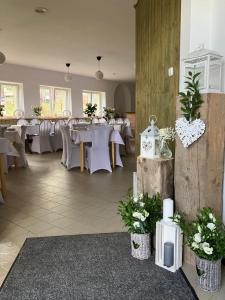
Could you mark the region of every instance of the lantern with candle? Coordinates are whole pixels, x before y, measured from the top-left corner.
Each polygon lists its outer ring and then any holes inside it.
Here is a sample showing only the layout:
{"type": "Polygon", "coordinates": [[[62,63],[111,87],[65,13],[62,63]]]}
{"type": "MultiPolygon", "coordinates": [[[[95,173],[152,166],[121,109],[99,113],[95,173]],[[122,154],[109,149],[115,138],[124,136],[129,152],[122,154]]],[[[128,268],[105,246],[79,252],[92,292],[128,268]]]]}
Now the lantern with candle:
{"type": "Polygon", "coordinates": [[[159,130],[155,125],[157,120],[156,116],[152,115],[149,120],[150,121],[150,125],[140,134],[141,136],[141,147],[140,152],[142,157],[150,158],[154,159],[155,158],[159,158],[160,156],[160,147],[159,130]]]}
{"type": "Polygon", "coordinates": [[[179,269],[182,265],[182,255],[183,235],[181,230],[179,226],[173,222],[171,218],[172,218],[174,214],[173,212],[174,208],[173,207],[174,201],[171,199],[165,199],[163,202],[163,220],[156,222],[156,248],[155,263],[160,266],[172,272],[174,272],[179,269]]]}

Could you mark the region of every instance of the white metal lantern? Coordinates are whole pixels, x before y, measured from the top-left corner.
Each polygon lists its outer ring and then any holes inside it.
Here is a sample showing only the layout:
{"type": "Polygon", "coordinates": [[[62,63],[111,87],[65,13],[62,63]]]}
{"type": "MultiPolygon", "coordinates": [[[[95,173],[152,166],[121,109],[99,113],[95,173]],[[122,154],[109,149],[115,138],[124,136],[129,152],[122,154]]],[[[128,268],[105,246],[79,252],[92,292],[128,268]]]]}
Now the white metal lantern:
{"type": "Polygon", "coordinates": [[[159,158],[160,156],[160,150],[159,143],[160,145],[159,136],[159,130],[155,125],[157,118],[156,120],[156,116],[151,116],[150,119],[150,124],[141,134],[140,153],[142,157],[151,158],[159,158]]]}
{"type": "Polygon", "coordinates": [[[213,92],[216,93],[222,91],[222,72],[223,56],[216,52],[211,50],[206,49],[202,46],[194,51],[190,53],[186,59],[184,59],[185,76],[187,76],[189,71],[196,73],[201,72],[199,79],[200,87],[200,91],[203,93],[213,92]]]}

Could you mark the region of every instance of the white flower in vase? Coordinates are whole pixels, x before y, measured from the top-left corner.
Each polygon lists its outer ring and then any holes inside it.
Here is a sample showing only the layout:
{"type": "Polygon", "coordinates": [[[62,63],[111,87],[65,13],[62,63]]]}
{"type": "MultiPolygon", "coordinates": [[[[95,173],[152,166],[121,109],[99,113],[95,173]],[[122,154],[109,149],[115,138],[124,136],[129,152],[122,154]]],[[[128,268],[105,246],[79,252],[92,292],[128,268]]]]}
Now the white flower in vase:
{"type": "Polygon", "coordinates": [[[139,202],[140,207],[144,207],[145,203],[143,202],[139,202]]]}
{"type": "Polygon", "coordinates": [[[196,243],[200,243],[201,241],[201,234],[200,233],[196,233],[194,236],[194,240],[196,243]]]}
{"type": "Polygon", "coordinates": [[[133,202],[136,203],[138,202],[138,197],[136,196],[133,197],[133,202]]]}
{"type": "Polygon", "coordinates": [[[213,222],[216,222],[216,219],[212,213],[211,214],[210,212],[209,217],[213,222]]]}
{"type": "Polygon", "coordinates": [[[138,212],[134,212],[133,214],[133,218],[134,217],[144,222],[146,219],[146,217],[142,215],[142,214],[138,212]]]}
{"type": "Polygon", "coordinates": [[[149,215],[149,214],[145,209],[144,212],[143,212],[145,217],[148,217],[149,215]]]}
{"type": "Polygon", "coordinates": [[[196,242],[192,242],[192,248],[194,249],[198,249],[199,247],[199,246],[196,242]]]}
{"type": "Polygon", "coordinates": [[[208,227],[211,231],[215,230],[216,227],[214,223],[208,223],[207,225],[207,229],[208,227]]]}

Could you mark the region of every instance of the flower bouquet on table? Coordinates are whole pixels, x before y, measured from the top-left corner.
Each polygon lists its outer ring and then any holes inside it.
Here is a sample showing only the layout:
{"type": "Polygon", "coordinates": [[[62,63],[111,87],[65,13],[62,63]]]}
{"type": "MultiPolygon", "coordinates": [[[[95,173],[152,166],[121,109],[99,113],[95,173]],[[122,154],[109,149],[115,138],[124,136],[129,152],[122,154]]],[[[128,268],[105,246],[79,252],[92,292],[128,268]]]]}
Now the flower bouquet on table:
{"type": "Polygon", "coordinates": [[[118,212],[121,216],[124,223],[127,228],[128,226],[128,231],[131,235],[131,252],[133,257],[140,259],[148,259],[151,253],[150,240],[150,234],[154,232],[156,222],[161,219],[161,198],[159,193],[150,198],[147,193],[143,194],[138,194],[134,197],[129,189],[127,196],[127,201],[119,201],[118,212]]]}
{"type": "Polygon", "coordinates": [[[97,109],[97,104],[93,104],[92,106],[92,103],[87,103],[84,112],[89,118],[90,116],[90,118],[95,116],[95,113],[97,109]]]}
{"type": "Polygon", "coordinates": [[[169,141],[174,141],[176,137],[176,132],[173,128],[169,127],[167,128],[163,128],[159,130],[160,148],[160,156],[163,158],[168,159],[172,158],[172,151],[169,149],[168,144],[169,141]]]}
{"type": "Polygon", "coordinates": [[[115,116],[115,108],[108,107],[104,107],[103,110],[104,118],[108,121],[114,118],[115,116]]]}
{"type": "Polygon", "coordinates": [[[33,114],[34,116],[39,117],[41,116],[42,110],[42,106],[40,105],[34,105],[33,107],[32,105],[33,114]]]}
{"type": "Polygon", "coordinates": [[[223,224],[215,215],[211,208],[202,208],[199,212],[196,218],[190,223],[186,222],[183,216],[177,214],[173,217],[173,221],[179,225],[183,231],[186,238],[186,243],[196,255],[196,269],[198,277],[197,278],[197,283],[203,290],[211,292],[217,291],[220,287],[221,279],[221,260],[225,253],[225,228],[223,224]]]}
{"type": "Polygon", "coordinates": [[[4,111],[4,105],[2,104],[0,104],[0,117],[3,117],[4,113],[3,115],[4,111]]]}

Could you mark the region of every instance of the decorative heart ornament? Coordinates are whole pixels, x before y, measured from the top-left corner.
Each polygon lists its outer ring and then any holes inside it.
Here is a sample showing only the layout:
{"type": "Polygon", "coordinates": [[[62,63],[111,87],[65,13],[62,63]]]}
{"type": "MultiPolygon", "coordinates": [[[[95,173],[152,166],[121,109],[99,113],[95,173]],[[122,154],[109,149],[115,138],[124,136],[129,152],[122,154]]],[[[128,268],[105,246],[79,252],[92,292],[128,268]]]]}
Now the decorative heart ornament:
{"type": "Polygon", "coordinates": [[[195,120],[190,122],[188,121],[184,118],[180,118],[176,120],[176,126],[175,126],[177,134],[179,137],[185,148],[186,148],[196,141],[197,140],[202,136],[205,130],[205,124],[202,120],[198,119],[195,120]]]}

